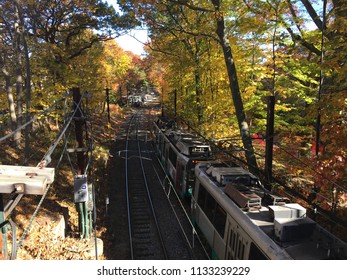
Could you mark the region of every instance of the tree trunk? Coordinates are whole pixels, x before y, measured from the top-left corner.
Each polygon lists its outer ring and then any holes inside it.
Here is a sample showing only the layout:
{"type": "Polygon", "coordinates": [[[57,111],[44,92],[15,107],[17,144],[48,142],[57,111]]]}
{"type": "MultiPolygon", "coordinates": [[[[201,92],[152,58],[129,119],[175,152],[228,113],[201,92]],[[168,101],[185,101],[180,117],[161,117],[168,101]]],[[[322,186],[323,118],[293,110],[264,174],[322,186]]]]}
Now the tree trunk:
{"type": "Polygon", "coordinates": [[[195,88],[196,94],[197,112],[198,122],[199,128],[202,124],[203,119],[202,100],[201,101],[202,94],[202,89],[200,72],[199,68],[201,68],[197,65],[195,66],[198,68],[196,68],[194,76],[195,76],[195,88]]]}
{"type": "MultiPolygon", "coordinates": [[[[12,91],[11,79],[10,74],[6,68],[5,64],[5,60],[0,56],[0,62],[1,72],[3,73],[5,80],[5,89],[7,96],[9,107],[10,116],[11,128],[14,131],[17,127],[17,118],[16,114],[15,109],[14,99],[12,91]]],[[[20,134],[16,133],[15,132],[14,139],[15,144],[16,146],[19,142],[20,134]]]]}
{"type": "Polygon", "coordinates": [[[193,51],[195,66],[194,76],[195,80],[196,99],[197,107],[197,113],[199,129],[201,127],[203,120],[202,98],[202,88],[201,73],[200,48],[200,43],[202,43],[195,38],[195,45],[196,49],[194,53],[193,51]]]}
{"type": "MultiPolygon", "coordinates": [[[[23,85],[22,69],[22,65],[21,42],[21,30],[18,10],[16,6],[15,8],[15,13],[14,32],[15,30],[14,36],[15,58],[16,66],[15,70],[16,76],[16,86],[17,116],[17,127],[21,126],[22,124],[23,111],[22,110],[23,94],[23,90],[22,83],[23,85]]],[[[20,145],[20,139],[21,131],[18,131],[19,135],[19,138],[17,138],[18,142],[16,140],[16,145],[20,145]]]]}
{"type": "MultiPolygon", "coordinates": [[[[25,61],[25,70],[26,74],[25,83],[25,97],[26,111],[25,118],[26,123],[30,121],[31,117],[30,111],[31,107],[31,69],[30,62],[28,45],[27,45],[24,21],[23,15],[21,7],[21,0],[15,0],[15,3],[18,14],[20,26],[20,33],[23,45],[25,61]]],[[[30,139],[31,125],[27,125],[25,128],[25,140],[24,163],[27,164],[29,159],[30,153],[30,139]]]]}
{"type": "Polygon", "coordinates": [[[247,163],[250,171],[256,175],[260,174],[259,173],[257,162],[255,156],[249,129],[248,123],[247,123],[242,100],[239,87],[236,69],[232,54],[231,46],[226,34],[224,17],[220,9],[220,0],[211,0],[211,1],[215,8],[215,12],[217,27],[216,31],[219,39],[219,42],[223,50],[224,58],[226,65],[228,74],[231,93],[235,109],[242,140],[244,146],[247,163]]]}
{"type": "MultiPolygon", "coordinates": [[[[7,95],[9,107],[10,117],[11,123],[11,127],[12,131],[15,131],[17,127],[17,118],[16,114],[15,107],[14,97],[12,92],[11,79],[9,75],[7,73],[5,76],[5,87],[7,95]]],[[[18,146],[20,142],[19,140],[20,138],[20,132],[16,132],[14,135],[14,138],[13,138],[15,146],[18,146]]]]}

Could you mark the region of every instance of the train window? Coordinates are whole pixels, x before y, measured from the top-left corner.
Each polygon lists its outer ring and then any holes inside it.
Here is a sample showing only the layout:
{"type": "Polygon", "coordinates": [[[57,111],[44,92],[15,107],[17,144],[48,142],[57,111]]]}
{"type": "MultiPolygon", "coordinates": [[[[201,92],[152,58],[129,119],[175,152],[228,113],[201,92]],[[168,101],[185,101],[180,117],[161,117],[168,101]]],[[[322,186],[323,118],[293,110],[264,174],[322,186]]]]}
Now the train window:
{"type": "Polygon", "coordinates": [[[164,145],[163,148],[163,152],[165,159],[165,161],[167,161],[168,155],[167,149],[167,145],[164,141],[163,144],[164,145]]]}
{"type": "Polygon", "coordinates": [[[199,183],[198,199],[198,204],[203,210],[205,201],[206,193],[207,193],[205,188],[200,184],[199,183]]]}
{"type": "Polygon", "coordinates": [[[177,155],[171,147],[169,149],[169,159],[174,167],[176,167],[177,157],[177,155]]]}
{"type": "Polygon", "coordinates": [[[179,161],[178,160],[177,175],[176,174],[177,179],[176,188],[179,188],[179,191],[185,192],[186,190],[181,188],[184,186],[184,180],[185,166],[180,164],[183,164],[179,161]]]}
{"type": "Polygon", "coordinates": [[[221,206],[217,204],[216,206],[216,210],[214,220],[213,218],[213,223],[217,231],[220,235],[223,239],[224,238],[224,234],[226,221],[226,213],[223,208],[219,207],[221,206]]]}
{"type": "Polygon", "coordinates": [[[252,242],[251,243],[249,258],[251,260],[264,260],[268,259],[266,257],[256,245],[252,242]]]}
{"type": "Polygon", "coordinates": [[[194,167],[191,162],[192,161],[189,161],[186,166],[186,172],[187,180],[192,182],[193,180],[194,182],[195,175],[195,171],[194,167]]]}
{"type": "Polygon", "coordinates": [[[201,208],[202,210],[211,222],[215,228],[222,238],[224,238],[224,234],[226,221],[226,213],[224,210],[206,190],[200,183],[199,187],[198,200],[198,204],[201,208]]]}
{"type": "Polygon", "coordinates": [[[216,203],[213,197],[207,192],[206,195],[205,203],[204,207],[204,211],[206,215],[213,224],[213,222],[215,214],[215,209],[216,203]]]}
{"type": "Polygon", "coordinates": [[[160,153],[162,153],[163,145],[163,141],[164,141],[160,135],[159,134],[158,141],[159,145],[159,149],[160,153]]]}

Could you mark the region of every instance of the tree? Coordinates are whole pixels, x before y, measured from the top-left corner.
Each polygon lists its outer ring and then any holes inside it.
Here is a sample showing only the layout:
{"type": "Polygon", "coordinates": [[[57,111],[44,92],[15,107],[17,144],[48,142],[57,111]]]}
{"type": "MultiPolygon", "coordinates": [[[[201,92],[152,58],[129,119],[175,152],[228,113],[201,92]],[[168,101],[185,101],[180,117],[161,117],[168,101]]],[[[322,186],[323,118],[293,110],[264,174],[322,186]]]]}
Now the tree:
{"type": "MultiPolygon", "coordinates": [[[[17,75],[16,89],[19,96],[18,100],[18,104],[21,105],[21,98],[20,98],[22,90],[20,83],[21,83],[21,65],[20,42],[21,42],[20,25],[18,11],[13,3],[5,2],[0,2],[0,6],[3,8],[0,15],[1,41],[1,51],[0,64],[5,82],[5,89],[7,96],[9,112],[10,112],[11,129],[14,130],[20,125],[18,118],[18,112],[21,117],[21,107],[16,113],[15,102],[16,100],[13,93],[13,76],[17,75]],[[18,65],[14,70],[11,65],[18,65]]],[[[21,132],[17,131],[14,135],[14,142],[17,147],[20,143],[21,132]]]]}
{"type": "Polygon", "coordinates": [[[224,11],[222,11],[221,2],[218,0],[210,0],[214,6],[215,13],[215,21],[217,26],[216,30],[219,40],[221,46],[223,51],[226,67],[227,68],[230,85],[231,94],[233,99],[234,104],[237,118],[242,139],[249,168],[253,173],[258,174],[258,168],[255,156],[250,133],[249,127],[247,122],[242,99],[241,96],[237,74],[236,67],[227,33],[226,28],[224,17],[224,11]]]}
{"type": "Polygon", "coordinates": [[[10,104],[13,129],[21,124],[22,112],[31,113],[31,100],[32,86],[34,86],[34,97],[42,103],[43,94],[50,92],[47,100],[56,98],[51,92],[62,92],[71,86],[67,78],[73,67],[74,59],[84,54],[97,43],[120,35],[128,28],[132,27],[137,23],[128,16],[122,16],[116,13],[113,7],[100,0],[76,1],[62,1],[48,0],[42,1],[24,0],[8,1],[2,0],[0,4],[1,8],[0,17],[1,40],[4,47],[1,56],[1,65],[3,76],[7,82],[6,88],[8,92],[8,98],[11,103],[16,102],[16,106],[10,104]],[[12,97],[12,87],[16,85],[16,94],[12,97]],[[24,88],[26,93],[24,106],[22,93],[24,88]]]}
{"type": "Polygon", "coordinates": [[[127,72],[130,66],[131,62],[131,57],[122,50],[114,40],[110,40],[112,41],[107,41],[103,43],[104,50],[104,54],[101,61],[102,71],[101,75],[102,75],[103,84],[108,88],[113,89],[111,90],[116,91],[122,83],[123,79],[127,72]]]}

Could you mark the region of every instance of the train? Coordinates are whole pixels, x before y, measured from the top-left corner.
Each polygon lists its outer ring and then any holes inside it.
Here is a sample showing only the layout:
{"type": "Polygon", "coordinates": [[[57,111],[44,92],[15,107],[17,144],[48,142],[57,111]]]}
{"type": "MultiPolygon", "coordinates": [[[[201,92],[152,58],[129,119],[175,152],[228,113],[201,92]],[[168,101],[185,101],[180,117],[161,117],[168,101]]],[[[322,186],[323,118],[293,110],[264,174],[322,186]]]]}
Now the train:
{"type": "Polygon", "coordinates": [[[337,237],[329,232],[308,216],[304,207],[297,203],[289,201],[289,199],[272,193],[264,187],[258,177],[242,167],[230,162],[226,163],[216,158],[212,151],[212,147],[203,139],[178,127],[174,121],[160,117],[154,123],[154,131],[155,137],[154,144],[157,155],[176,190],[183,200],[190,203],[190,217],[195,227],[203,236],[210,259],[226,260],[230,259],[245,260],[306,260],[347,259],[347,244],[337,237]]]}

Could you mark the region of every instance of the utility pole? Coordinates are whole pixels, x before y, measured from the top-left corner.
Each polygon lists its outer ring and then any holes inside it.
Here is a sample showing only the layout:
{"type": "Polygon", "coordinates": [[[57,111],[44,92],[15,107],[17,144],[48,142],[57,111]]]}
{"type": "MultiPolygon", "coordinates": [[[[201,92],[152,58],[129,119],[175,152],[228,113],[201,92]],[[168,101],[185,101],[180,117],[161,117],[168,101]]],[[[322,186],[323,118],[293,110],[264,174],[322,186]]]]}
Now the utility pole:
{"type": "Polygon", "coordinates": [[[83,148],[84,147],[83,130],[83,126],[85,123],[85,119],[82,114],[82,110],[80,106],[81,100],[80,88],[73,88],[72,91],[73,95],[73,99],[74,105],[72,109],[77,110],[74,117],[75,123],[75,134],[77,147],[77,157],[78,173],[79,175],[84,174],[85,168],[85,156],[83,148]]]}
{"type": "Polygon", "coordinates": [[[267,189],[271,190],[272,176],[273,151],[274,126],[274,116],[275,100],[275,96],[271,95],[273,96],[268,96],[267,118],[266,135],[266,141],[265,162],[265,171],[266,179],[268,183],[266,187],[267,189]]]}
{"type": "Polygon", "coordinates": [[[82,97],[79,88],[73,88],[72,90],[74,106],[74,111],[76,111],[74,118],[75,122],[75,128],[76,148],[71,151],[76,152],[77,158],[77,163],[78,167],[77,174],[74,179],[74,201],[78,212],[79,222],[79,230],[81,238],[89,238],[91,230],[89,218],[88,201],[89,196],[88,191],[87,175],[85,174],[86,164],[86,159],[85,152],[87,152],[87,149],[84,145],[83,130],[86,123],[86,119],[83,115],[81,105],[80,107],[82,97]]]}

